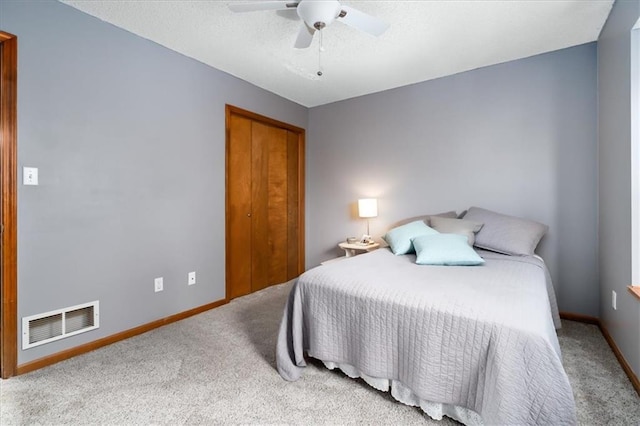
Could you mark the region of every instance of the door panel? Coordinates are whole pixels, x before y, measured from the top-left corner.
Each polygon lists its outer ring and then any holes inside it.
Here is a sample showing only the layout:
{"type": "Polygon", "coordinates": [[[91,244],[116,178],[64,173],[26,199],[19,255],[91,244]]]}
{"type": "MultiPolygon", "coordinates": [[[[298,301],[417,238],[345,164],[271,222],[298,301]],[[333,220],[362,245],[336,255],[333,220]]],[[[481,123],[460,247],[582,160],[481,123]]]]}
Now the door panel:
{"type": "Polygon", "coordinates": [[[269,126],[253,121],[252,132],[252,165],[253,169],[252,192],[253,207],[252,212],[252,291],[256,291],[269,286],[269,225],[268,221],[269,185],[269,153],[270,133],[269,126]]]}
{"type": "Polygon", "coordinates": [[[251,203],[252,191],[251,184],[252,180],[251,145],[252,136],[251,132],[252,124],[251,120],[233,114],[230,121],[230,139],[228,148],[227,169],[227,222],[228,232],[227,251],[232,254],[228,258],[227,279],[230,284],[228,298],[233,298],[251,293],[251,217],[252,207],[251,203]]]}
{"type": "Polygon", "coordinates": [[[288,172],[287,161],[287,130],[270,126],[269,150],[268,191],[268,202],[269,206],[268,215],[269,250],[269,275],[268,284],[272,285],[287,281],[288,246],[288,219],[287,176],[288,172]]]}
{"type": "Polygon", "coordinates": [[[297,201],[299,198],[299,177],[298,170],[299,164],[298,137],[294,132],[287,131],[287,229],[287,272],[286,281],[291,280],[299,275],[298,269],[300,252],[299,249],[299,240],[300,236],[299,229],[299,210],[297,201]]]}

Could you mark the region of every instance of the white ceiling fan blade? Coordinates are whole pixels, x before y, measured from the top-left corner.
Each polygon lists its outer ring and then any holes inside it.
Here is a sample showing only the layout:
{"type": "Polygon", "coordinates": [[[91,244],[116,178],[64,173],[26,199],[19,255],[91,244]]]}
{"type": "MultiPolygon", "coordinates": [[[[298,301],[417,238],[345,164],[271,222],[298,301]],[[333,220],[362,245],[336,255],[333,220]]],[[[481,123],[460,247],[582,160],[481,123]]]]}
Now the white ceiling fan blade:
{"type": "Polygon", "coordinates": [[[253,11],[274,10],[280,10],[295,9],[299,2],[297,1],[261,1],[257,2],[243,3],[237,2],[233,2],[228,4],[229,9],[234,12],[249,12],[253,11]]]}
{"type": "Polygon", "coordinates": [[[389,24],[377,18],[355,9],[348,6],[342,6],[341,9],[346,15],[338,17],[340,21],[348,25],[373,35],[378,36],[385,32],[389,27],[389,24]]]}
{"type": "Polygon", "coordinates": [[[314,35],[316,30],[309,27],[306,23],[302,22],[294,47],[300,49],[304,48],[308,48],[311,44],[314,35]]]}

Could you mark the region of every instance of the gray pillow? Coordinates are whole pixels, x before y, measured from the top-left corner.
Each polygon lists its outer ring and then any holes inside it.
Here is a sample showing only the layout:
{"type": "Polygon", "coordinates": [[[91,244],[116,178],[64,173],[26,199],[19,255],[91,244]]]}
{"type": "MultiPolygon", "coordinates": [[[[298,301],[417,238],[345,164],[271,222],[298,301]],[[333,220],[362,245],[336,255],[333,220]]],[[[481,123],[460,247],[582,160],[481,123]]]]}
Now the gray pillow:
{"type": "Polygon", "coordinates": [[[393,224],[390,229],[406,224],[419,220],[422,220],[426,225],[430,225],[430,218],[434,216],[441,217],[453,218],[457,218],[457,214],[454,210],[433,215],[426,215],[413,217],[406,219],[404,219],[398,222],[393,224]]]}
{"type": "Polygon", "coordinates": [[[431,227],[441,233],[445,233],[458,234],[466,236],[470,246],[474,245],[475,240],[474,235],[483,227],[483,223],[462,219],[456,219],[445,217],[431,216],[430,221],[431,227]]]}
{"type": "Polygon", "coordinates": [[[464,219],[485,224],[482,228],[476,235],[474,245],[477,247],[509,255],[533,255],[538,244],[543,236],[548,230],[548,226],[531,220],[502,214],[476,207],[471,207],[464,217],[464,219]]]}

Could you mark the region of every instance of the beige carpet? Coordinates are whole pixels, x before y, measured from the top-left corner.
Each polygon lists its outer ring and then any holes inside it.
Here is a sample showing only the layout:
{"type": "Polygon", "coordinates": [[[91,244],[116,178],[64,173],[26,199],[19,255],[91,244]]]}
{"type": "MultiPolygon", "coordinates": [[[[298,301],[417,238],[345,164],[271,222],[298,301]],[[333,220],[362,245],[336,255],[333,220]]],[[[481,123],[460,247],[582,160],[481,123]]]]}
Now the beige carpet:
{"type": "MultiPolygon", "coordinates": [[[[1,425],[50,424],[161,424],[171,425],[222,424],[454,424],[449,420],[434,423],[418,409],[397,403],[388,394],[376,391],[359,381],[350,379],[338,372],[331,372],[316,363],[309,366],[301,380],[292,383],[282,380],[275,370],[275,340],[284,304],[290,285],[284,284],[235,300],[227,305],[32,373],[0,382],[0,421],[1,425]]],[[[640,425],[640,400],[596,326],[564,321],[560,336],[566,370],[571,380],[577,404],[579,423],[586,425],[640,425]]]]}

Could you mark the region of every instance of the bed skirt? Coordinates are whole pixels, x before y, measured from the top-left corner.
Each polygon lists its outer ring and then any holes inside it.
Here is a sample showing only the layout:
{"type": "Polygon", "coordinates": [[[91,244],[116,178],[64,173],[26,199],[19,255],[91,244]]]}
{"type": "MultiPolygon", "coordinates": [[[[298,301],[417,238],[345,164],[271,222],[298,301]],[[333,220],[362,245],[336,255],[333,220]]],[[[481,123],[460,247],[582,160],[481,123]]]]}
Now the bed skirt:
{"type": "Polygon", "coordinates": [[[399,402],[411,406],[419,407],[430,417],[435,420],[442,420],[443,414],[467,426],[480,426],[484,424],[480,415],[474,411],[467,408],[449,404],[433,402],[421,399],[409,388],[399,381],[372,377],[360,372],[354,367],[348,364],[329,362],[331,361],[322,361],[326,368],[333,370],[337,368],[349,377],[354,379],[360,378],[370,386],[380,391],[386,392],[390,392],[391,396],[399,402]]]}

